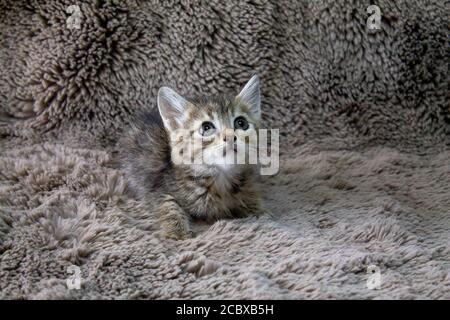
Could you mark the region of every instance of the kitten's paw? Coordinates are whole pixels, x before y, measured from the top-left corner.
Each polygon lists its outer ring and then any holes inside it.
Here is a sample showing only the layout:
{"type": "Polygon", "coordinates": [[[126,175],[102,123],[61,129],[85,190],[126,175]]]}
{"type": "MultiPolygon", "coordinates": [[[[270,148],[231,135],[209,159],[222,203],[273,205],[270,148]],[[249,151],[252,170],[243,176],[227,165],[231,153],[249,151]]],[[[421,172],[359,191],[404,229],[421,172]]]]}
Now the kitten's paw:
{"type": "Polygon", "coordinates": [[[195,236],[194,232],[193,232],[189,230],[165,230],[164,229],[163,234],[164,237],[176,240],[184,240],[193,238],[195,236]]]}
{"type": "Polygon", "coordinates": [[[167,196],[164,200],[159,209],[160,211],[160,220],[162,227],[162,233],[164,237],[180,240],[188,239],[193,237],[193,233],[191,230],[188,217],[183,210],[171,196],[167,196]]]}
{"type": "Polygon", "coordinates": [[[174,215],[169,217],[168,217],[162,221],[162,233],[164,237],[173,239],[178,240],[183,240],[191,238],[195,235],[191,230],[188,220],[185,216],[181,215],[174,215]]]}
{"type": "Polygon", "coordinates": [[[274,216],[273,212],[267,209],[262,208],[261,210],[260,208],[259,214],[257,216],[259,217],[263,215],[270,217],[268,218],[273,218],[274,216]]]}
{"type": "Polygon", "coordinates": [[[259,208],[251,212],[252,217],[253,216],[260,217],[264,215],[268,215],[271,216],[271,212],[264,208],[259,208]]]}

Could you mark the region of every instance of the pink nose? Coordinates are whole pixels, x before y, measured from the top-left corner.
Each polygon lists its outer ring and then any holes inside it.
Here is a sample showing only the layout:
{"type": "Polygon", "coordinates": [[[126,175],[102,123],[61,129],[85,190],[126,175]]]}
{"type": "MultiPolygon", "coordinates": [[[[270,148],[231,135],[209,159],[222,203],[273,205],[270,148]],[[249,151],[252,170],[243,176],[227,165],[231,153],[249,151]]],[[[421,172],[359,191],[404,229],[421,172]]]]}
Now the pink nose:
{"type": "MultiPolygon", "coordinates": [[[[230,137],[227,138],[226,134],[223,138],[223,140],[224,142],[231,141],[230,137]]],[[[237,139],[237,138],[234,134],[233,136],[234,138],[234,143],[237,139]]]]}

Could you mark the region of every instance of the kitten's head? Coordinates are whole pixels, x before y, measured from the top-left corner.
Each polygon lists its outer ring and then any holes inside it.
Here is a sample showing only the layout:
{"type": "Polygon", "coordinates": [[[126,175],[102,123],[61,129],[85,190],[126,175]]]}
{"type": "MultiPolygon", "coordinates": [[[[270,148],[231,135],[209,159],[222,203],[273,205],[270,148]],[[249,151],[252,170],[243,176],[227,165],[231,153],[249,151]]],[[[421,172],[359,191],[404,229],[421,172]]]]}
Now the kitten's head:
{"type": "Polygon", "coordinates": [[[238,157],[247,156],[245,163],[249,163],[248,155],[249,151],[256,150],[256,138],[261,118],[259,78],[255,74],[249,81],[238,95],[233,97],[206,97],[189,100],[184,98],[168,87],[162,87],[158,93],[158,107],[166,130],[170,136],[172,161],[177,164],[186,164],[194,166],[198,169],[215,167],[227,170],[234,168],[243,161],[236,160],[238,157]]]}

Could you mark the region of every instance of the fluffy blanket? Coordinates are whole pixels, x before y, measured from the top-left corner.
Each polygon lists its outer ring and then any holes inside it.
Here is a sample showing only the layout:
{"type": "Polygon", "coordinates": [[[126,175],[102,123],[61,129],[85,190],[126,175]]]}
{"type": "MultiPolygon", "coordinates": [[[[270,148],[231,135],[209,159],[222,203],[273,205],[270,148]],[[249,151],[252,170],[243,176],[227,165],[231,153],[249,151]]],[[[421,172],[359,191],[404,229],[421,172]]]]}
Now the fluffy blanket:
{"type": "Polygon", "coordinates": [[[378,1],[382,19],[379,31],[367,29],[369,0],[241,1],[26,1],[0,0],[0,299],[128,299],[221,298],[248,299],[359,298],[450,299],[450,123],[448,22],[450,12],[446,1],[378,1]],[[265,127],[280,129],[280,173],[262,178],[264,204],[270,213],[260,218],[222,220],[212,224],[195,224],[197,237],[179,242],[162,238],[151,213],[127,193],[127,181],[115,162],[116,142],[137,110],[154,107],[157,88],[166,84],[185,94],[212,94],[226,90],[237,91],[255,72],[261,76],[265,127]],[[71,266],[79,266],[81,289],[67,286],[73,276],[71,266]],[[74,11],[66,8],[77,4],[81,12],[79,28],[72,26],[74,11]]]}

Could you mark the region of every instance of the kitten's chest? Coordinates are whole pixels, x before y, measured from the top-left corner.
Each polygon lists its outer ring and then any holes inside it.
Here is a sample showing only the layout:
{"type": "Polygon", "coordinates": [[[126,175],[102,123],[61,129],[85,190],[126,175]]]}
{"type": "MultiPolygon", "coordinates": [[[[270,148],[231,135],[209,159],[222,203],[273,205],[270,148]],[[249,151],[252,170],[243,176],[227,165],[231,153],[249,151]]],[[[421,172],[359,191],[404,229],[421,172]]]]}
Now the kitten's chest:
{"type": "Polygon", "coordinates": [[[237,207],[243,205],[241,185],[242,183],[238,176],[228,176],[224,174],[212,177],[198,183],[196,188],[196,192],[192,189],[192,196],[190,195],[191,202],[190,203],[190,211],[194,216],[201,217],[205,217],[218,218],[226,216],[230,216],[232,210],[237,207]],[[198,196],[193,196],[195,193],[198,196]]]}
{"type": "Polygon", "coordinates": [[[218,207],[222,206],[226,208],[229,208],[234,206],[236,200],[238,200],[240,196],[239,191],[239,179],[234,176],[228,176],[224,173],[213,178],[211,178],[206,182],[204,186],[205,194],[205,200],[210,202],[218,207]]]}
{"type": "Polygon", "coordinates": [[[238,182],[237,178],[233,176],[224,174],[221,174],[213,178],[207,179],[205,188],[209,191],[211,196],[224,197],[228,196],[231,197],[232,195],[233,186],[236,186],[238,182]]]}

